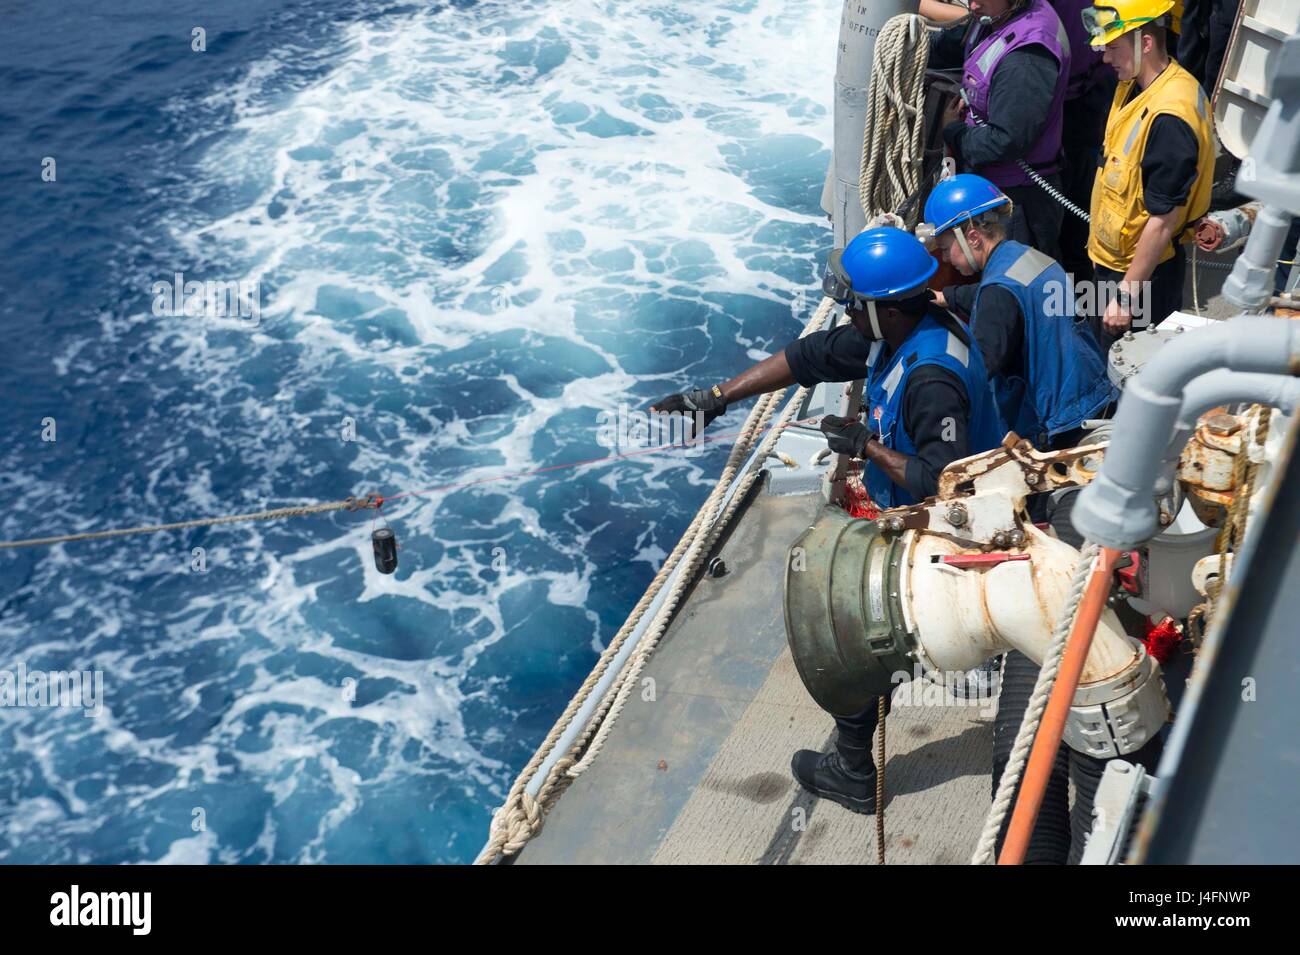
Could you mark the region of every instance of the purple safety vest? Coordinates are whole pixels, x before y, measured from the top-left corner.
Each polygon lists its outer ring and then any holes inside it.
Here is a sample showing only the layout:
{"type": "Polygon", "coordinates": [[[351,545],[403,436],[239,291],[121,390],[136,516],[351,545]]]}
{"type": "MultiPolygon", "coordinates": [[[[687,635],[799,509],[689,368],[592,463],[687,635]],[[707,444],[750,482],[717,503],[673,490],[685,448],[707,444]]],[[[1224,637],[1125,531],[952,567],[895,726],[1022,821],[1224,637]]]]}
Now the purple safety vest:
{"type": "Polygon", "coordinates": [[[1066,103],[1074,99],[1095,83],[1095,75],[1105,68],[1102,51],[1090,47],[1090,36],[1083,25],[1082,10],[1093,5],[1091,0],[1050,0],[1052,6],[1063,24],[1069,41],[1070,61],[1069,79],[1065,99],[1066,103]]]}
{"type": "MultiPolygon", "coordinates": [[[[1030,0],[1023,12],[1011,18],[978,43],[978,21],[974,21],[967,38],[962,83],[974,115],[967,114],[966,125],[977,125],[975,116],[987,124],[992,78],[1001,59],[1009,52],[1035,43],[1044,47],[1059,61],[1060,68],[1047,122],[1036,141],[1031,145],[1024,159],[1040,173],[1047,174],[1057,171],[1063,123],[1062,113],[1071,63],[1068,36],[1061,20],[1045,0],[1030,0]]],[[[1030,183],[1030,179],[1013,160],[986,165],[974,170],[1003,189],[1030,183]]]]}

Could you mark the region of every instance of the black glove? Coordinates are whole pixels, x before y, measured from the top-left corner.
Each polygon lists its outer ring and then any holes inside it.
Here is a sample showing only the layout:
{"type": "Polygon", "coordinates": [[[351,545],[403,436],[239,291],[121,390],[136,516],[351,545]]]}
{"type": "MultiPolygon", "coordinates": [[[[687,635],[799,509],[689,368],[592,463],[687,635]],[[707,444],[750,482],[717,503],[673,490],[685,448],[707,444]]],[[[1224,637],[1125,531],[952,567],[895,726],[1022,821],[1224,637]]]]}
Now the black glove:
{"type": "Polygon", "coordinates": [[[847,454],[854,458],[863,458],[867,443],[875,437],[868,427],[857,418],[842,417],[828,414],[821,417],[820,428],[826,436],[829,448],[836,453],[847,454]]]}
{"type": "Polygon", "coordinates": [[[695,434],[695,425],[698,420],[701,430],[714,420],[725,413],[727,406],[719,387],[715,385],[710,389],[697,388],[685,393],[673,394],[654,403],[650,410],[657,412],[677,412],[687,415],[690,420],[691,434],[695,434]]]}

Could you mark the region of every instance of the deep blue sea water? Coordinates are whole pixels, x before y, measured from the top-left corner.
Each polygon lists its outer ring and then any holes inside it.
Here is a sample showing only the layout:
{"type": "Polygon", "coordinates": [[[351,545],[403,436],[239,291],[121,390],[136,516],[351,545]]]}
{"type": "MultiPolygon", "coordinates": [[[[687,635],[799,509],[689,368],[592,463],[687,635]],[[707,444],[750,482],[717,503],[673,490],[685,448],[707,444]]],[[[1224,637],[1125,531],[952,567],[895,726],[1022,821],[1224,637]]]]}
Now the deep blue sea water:
{"type": "MultiPolygon", "coordinates": [[[[727,453],[645,455],[514,478],[521,472],[600,457],[598,413],[728,377],[796,335],[810,309],[831,235],[817,204],[828,159],[836,0],[734,0],[722,3],[549,2],[416,4],[358,0],[61,0],[56,4],[0,0],[0,540],[481,482],[400,499],[385,509],[403,544],[396,576],[379,576],[370,557],[368,516],[343,514],[0,553],[0,671],[100,671],[105,695],[99,716],[67,708],[0,706],[0,862],[450,862],[471,860],[484,839],[491,812],[692,517],[727,453]],[[259,322],[158,313],[153,287],[179,273],[194,280],[255,283],[259,322]],[[206,51],[191,49],[194,28],[206,30],[206,51]]],[[[747,407],[713,427],[733,431],[747,407]]]]}

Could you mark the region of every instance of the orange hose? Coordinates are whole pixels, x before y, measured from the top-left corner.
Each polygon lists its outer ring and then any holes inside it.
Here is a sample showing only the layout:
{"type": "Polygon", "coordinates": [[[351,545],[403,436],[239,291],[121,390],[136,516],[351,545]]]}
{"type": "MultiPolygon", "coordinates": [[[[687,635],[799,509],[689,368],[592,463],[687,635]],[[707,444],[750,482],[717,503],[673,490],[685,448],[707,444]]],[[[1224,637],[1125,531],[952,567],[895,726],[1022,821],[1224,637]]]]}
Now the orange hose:
{"type": "Polygon", "coordinates": [[[1018,865],[1023,862],[1059,747],[1068,713],[1099,621],[1111,589],[1113,570],[1121,552],[1108,548],[1101,548],[1081,598],[1077,614],[1063,653],[1057,677],[1041,720],[1026,767],[1002,851],[998,861],[998,865],[1018,865]]]}

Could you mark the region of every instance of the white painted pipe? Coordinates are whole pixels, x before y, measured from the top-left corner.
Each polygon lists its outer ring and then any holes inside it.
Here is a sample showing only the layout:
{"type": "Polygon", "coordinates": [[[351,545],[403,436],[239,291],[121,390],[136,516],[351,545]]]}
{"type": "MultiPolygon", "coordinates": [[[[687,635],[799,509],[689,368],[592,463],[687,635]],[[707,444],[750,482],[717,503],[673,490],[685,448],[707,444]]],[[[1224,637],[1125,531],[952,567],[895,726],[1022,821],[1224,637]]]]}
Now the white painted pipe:
{"type": "MultiPolygon", "coordinates": [[[[1017,552],[1029,555],[1029,560],[1007,561],[985,569],[961,568],[938,561],[938,557],[970,553],[950,540],[935,534],[913,532],[907,546],[911,557],[903,563],[908,570],[899,582],[908,598],[904,602],[910,627],[917,636],[926,666],[942,671],[968,671],[1013,648],[1041,665],[1056,622],[1067,599],[1078,550],[1032,526],[1027,529],[1025,544],[1017,552]]],[[[1106,680],[1137,664],[1140,656],[1139,645],[1124,633],[1114,612],[1108,609],[1102,614],[1081,678],[1081,686],[1106,680]]]]}

